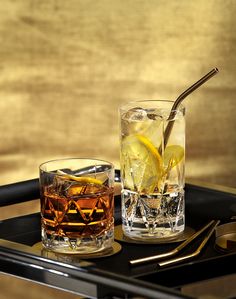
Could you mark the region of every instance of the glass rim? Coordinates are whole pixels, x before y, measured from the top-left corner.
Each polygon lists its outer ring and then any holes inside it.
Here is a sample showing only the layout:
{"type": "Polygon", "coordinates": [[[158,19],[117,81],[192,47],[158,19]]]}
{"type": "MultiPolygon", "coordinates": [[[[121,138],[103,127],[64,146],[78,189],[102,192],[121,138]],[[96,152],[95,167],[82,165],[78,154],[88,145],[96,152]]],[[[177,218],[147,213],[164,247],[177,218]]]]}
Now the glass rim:
{"type": "Polygon", "coordinates": [[[43,166],[46,166],[48,164],[53,163],[51,164],[58,162],[63,162],[71,160],[71,161],[76,160],[87,161],[85,160],[96,162],[102,162],[106,164],[107,165],[111,166],[111,168],[102,172],[106,172],[116,168],[115,167],[113,163],[103,159],[94,158],[90,158],[82,157],[81,158],[77,157],[71,157],[69,158],[59,158],[53,159],[43,162],[40,164],[39,165],[39,170],[48,173],[55,173],[51,170],[45,170],[44,171],[43,166]]]}
{"type": "MultiPolygon", "coordinates": [[[[127,110],[128,107],[139,103],[170,103],[174,104],[175,100],[161,99],[158,100],[152,99],[137,100],[139,99],[131,101],[121,104],[119,107],[120,112],[121,111],[123,110],[127,110]]],[[[178,107],[177,109],[173,109],[173,111],[171,106],[171,109],[164,108],[167,110],[169,110],[169,112],[174,112],[183,111],[184,114],[185,110],[185,106],[182,102],[178,107]]],[[[132,108],[131,106],[130,109],[132,108]]],[[[153,108],[155,108],[154,106],[153,108]]]]}

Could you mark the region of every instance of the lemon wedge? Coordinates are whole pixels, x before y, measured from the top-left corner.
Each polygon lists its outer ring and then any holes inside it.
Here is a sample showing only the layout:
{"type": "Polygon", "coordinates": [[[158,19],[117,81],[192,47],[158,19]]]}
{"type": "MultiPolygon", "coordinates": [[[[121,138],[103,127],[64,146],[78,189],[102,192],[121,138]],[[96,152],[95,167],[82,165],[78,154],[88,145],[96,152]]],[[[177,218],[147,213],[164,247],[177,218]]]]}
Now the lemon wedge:
{"type": "Polygon", "coordinates": [[[182,146],[178,145],[169,145],[171,146],[167,146],[164,152],[164,165],[167,166],[170,162],[170,161],[172,162],[171,165],[172,168],[176,166],[184,157],[184,148],[182,146]]]}
{"type": "Polygon", "coordinates": [[[94,178],[88,177],[79,177],[69,174],[66,173],[60,170],[57,170],[57,173],[63,176],[68,179],[83,183],[87,183],[92,184],[102,185],[102,181],[94,178]]]}
{"type": "Polygon", "coordinates": [[[157,149],[148,138],[142,135],[136,134],[134,135],[130,135],[126,137],[122,140],[121,151],[121,165],[123,172],[124,179],[124,183],[125,187],[135,191],[142,192],[153,192],[159,188],[159,180],[162,176],[163,165],[163,161],[157,149]]]}

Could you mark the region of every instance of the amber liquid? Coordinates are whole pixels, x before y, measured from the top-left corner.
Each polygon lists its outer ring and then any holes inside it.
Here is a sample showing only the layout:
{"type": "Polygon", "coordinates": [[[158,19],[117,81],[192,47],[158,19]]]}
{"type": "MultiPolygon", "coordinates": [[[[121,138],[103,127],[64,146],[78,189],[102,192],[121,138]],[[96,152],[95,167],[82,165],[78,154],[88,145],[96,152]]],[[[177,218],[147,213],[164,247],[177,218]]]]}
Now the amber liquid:
{"type": "Polygon", "coordinates": [[[41,196],[41,204],[42,224],[47,235],[55,235],[59,237],[80,238],[84,238],[94,236],[98,236],[112,227],[114,220],[113,216],[114,210],[113,189],[105,186],[76,184],[71,187],[64,196],[55,191],[53,186],[46,187],[43,191],[43,196],[41,196]]]}

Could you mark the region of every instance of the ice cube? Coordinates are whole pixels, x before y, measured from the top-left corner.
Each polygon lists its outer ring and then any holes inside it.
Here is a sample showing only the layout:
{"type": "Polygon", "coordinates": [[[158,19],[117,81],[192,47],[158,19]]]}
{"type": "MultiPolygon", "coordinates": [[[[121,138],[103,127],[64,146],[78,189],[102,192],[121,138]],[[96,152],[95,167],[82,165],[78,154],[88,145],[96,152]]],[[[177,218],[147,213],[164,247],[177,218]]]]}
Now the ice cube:
{"type": "Polygon", "coordinates": [[[150,113],[148,115],[147,113],[147,117],[150,119],[155,120],[162,120],[162,117],[159,115],[154,113],[150,113]]]}
{"type": "Polygon", "coordinates": [[[83,183],[78,183],[74,182],[76,183],[71,184],[66,191],[66,195],[69,197],[76,196],[84,194],[84,192],[86,189],[86,185],[81,184],[83,183]]]}
{"type": "Polygon", "coordinates": [[[130,122],[133,121],[143,121],[147,119],[147,114],[146,110],[140,107],[136,107],[134,108],[133,108],[129,110],[125,113],[123,118],[126,120],[130,122]]]}
{"type": "Polygon", "coordinates": [[[106,191],[107,191],[107,188],[104,186],[92,184],[80,182],[73,184],[67,189],[67,196],[70,197],[82,195],[83,197],[87,195],[101,194],[106,191]]]}
{"type": "Polygon", "coordinates": [[[130,132],[131,134],[131,130],[129,121],[125,119],[123,119],[121,123],[121,129],[122,135],[129,135],[130,132]]]}
{"type": "Polygon", "coordinates": [[[168,109],[165,109],[157,108],[154,113],[155,114],[160,118],[164,120],[167,120],[169,116],[170,112],[168,109]]]}
{"type": "Polygon", "coordinates": [[[53,182],[52,187],[54,191],[54,192],[60,196],[66,196],[68,190],[74,182],[69,180],[65,177],[62,175],[55,175],[53,182]]]}

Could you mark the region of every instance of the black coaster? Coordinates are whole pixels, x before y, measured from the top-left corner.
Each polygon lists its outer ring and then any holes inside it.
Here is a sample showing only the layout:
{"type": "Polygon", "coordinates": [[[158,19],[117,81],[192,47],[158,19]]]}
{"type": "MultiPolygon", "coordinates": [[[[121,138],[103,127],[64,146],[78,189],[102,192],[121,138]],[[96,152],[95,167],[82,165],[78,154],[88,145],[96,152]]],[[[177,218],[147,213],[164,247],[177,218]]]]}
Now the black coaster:
{"type": "Polygon", "coordinates": [[[128,243],[143,244],[158,244],[171,243],[180,242],[185,240],[195,233],[195,231],[193,228],[189,227],[185,227],[185,230],[181,233],[173,237],[160,238],[156,238],[144,239],[143,240],[133,237],[135,238],[132,238],[125,236],[122,229],[122,225],[117,225],[119,226],[115,226],[115,240],[122,242],[128,243]]]}
{"type": "Polygon", "coordinates": [[[38,242],[32,246],[34,248],[41,251],[42,256],[55,259],[62,261],[72,261],[75,259],[94,259],[106,257],[114,255],[121,251],[122,247],[118,242],[113,242],[113,243],[112,247],[99,252],[91,253],[88,254],[72,252],[73,253],[68,253],[56,252],[48,250],[43,247],[42,242],[38,242]]]}

